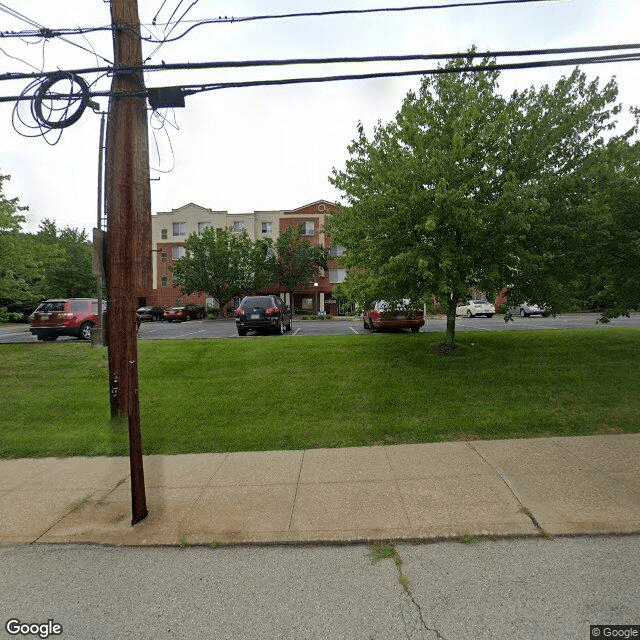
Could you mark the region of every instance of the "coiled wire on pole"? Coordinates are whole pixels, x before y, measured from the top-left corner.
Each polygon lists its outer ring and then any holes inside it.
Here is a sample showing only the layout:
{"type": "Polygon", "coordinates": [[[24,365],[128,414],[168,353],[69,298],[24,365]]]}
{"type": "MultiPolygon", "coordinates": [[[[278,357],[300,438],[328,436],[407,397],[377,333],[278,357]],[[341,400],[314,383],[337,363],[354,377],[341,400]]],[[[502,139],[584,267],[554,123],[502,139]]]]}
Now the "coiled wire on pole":
{"type": "Polygon", "coordinates": [[[31,137],[42,136],[51,144],[55,144],[60,138],[62,130],[76,123],[82,115],[88,104],[90,96],[89,85],[82,77],[71,72],[58,71],[33,81],[24,90],[20,96],[31,96],[30,105],[30,111],[31,123],[19,109],[21,102],[17,102],[14,108],[12,120],[14,129],[23,136],[31,137]],[[54,142],[47,140],[46,134],[52,130],[57,130],[59,134],[54,142]],[[27,130],[20,130],[18,124],[27,130]],[[67,82],[67,86],[60,85],[67,82]]]}

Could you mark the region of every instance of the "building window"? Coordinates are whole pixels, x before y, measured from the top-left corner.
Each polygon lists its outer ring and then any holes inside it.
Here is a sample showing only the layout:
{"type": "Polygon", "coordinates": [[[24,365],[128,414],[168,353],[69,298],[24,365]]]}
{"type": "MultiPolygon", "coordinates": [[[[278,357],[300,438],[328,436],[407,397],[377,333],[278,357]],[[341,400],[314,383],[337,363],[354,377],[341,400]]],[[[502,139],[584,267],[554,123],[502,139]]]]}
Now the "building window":
{"type": "Polygon", "coordinates": [[[301,305],[303,310],[313,310],[314,308],[314,301],[313,297],[303,297],[301,301],[301,305]]]}
{"type": "Polygon", "coordinates": [[[167,276],[162,276],[161,279],[161,286],[163,287],[167,287],[167,280],[168,280],[167,276]]]}
{"type": "Polygon", "coordinates": [[[341,283],[345,280],[346,276],[346,269],[342,268],[336,269],[329,269],[329,282],[332,284],[336,284],[341,283]]]}
{"type": "Polygon", "coordinates": [[[184,222],[174,222],[173,225],[173,236],[185,236],[186,234],[186,223],[184,222]]]}
{"type": "Polygon", "coordinates": [[[210,228],[212,227],[212,223],[208,222],[199,222],[198,225],[198,235],[202,235],[205,229],[210,228]]]}
{"type": "Polygon", "coordinates": [[[262,222],[262,233],[272,233],[272,222],[262,222]]]}
{"type": "Polygon", "coordinates": [[[162,262],[166,263],[168,259],[168,253],[163,251],[161,254],[161,258],[162,262]]]}
{"type": "Polygon", "coordinates": [[[314,233],[314,221],[300,221],[298,227],[300,236],[312,236],[314,233]]]}
{"type": "Polygon", "coordinates": [[[168,231],[166,228],[161,230],[161,239],[162,239],[166,240],[168,237],[168,231]]]}
{"type": "Polygon", "coordinates": [[[245,228],[244,222],[242,221],[234,221],[233,224],[233,231],[236,233],[242,233],[242,232],[245,228]]]}
{"type": "Polygon", "coordinates": [[[178,260],[186,255],[186,250],[184,246],[173,246],[172,249],[172,257],[173,261],[178,260]]]}
{"type": "Polygon", "coordinates": [[[345,255],[346,251],[344,247],[340,245],[333,245],[330,249],[329,254],[330,252],[330,256],[338,257],[341,256],[345,255]]]}

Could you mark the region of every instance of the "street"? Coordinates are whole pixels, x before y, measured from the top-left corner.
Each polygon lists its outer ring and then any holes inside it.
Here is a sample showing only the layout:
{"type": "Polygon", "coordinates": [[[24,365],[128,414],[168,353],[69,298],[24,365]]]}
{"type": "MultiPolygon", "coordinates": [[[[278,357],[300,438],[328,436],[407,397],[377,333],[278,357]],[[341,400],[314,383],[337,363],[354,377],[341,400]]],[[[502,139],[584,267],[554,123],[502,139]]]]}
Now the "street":
{"type": "Polygon", "coordinates": [[[202,638],[238,640],[288,638],[349,639],[542,640],[589,640],[589,624],[640,625],[640,588],[637,578],[640,572],[640,536],[541,539],[483,540],[475,542],[397,543],[398,566],[391,558],[374,563],[371,545],[283,546],[150,548],[73,545],[32,545],[0,547],[0,606],[3,637],[13,637],[6,630],[7,621],[61,624],[63,640],[202,638]]]}
{"type": "MultiPolygon", "coordinates": [[[[595,328],[605,330],[609,327],[640,327],[640,313],[632,313],[629,318],[621,317],[606,324],[596,323],[600,315],[593,313],[567,314],[554,317],[544,317],[534,316],[527,318],[515,317],[512,322],[505,323],[503,316],[497,315],[492,318],[457,318],[456,331],[461,333],[474,330],[489,331],[510,331],[528,329],[556,329],[595,328]]],[[[140,340],[155,339],[228,338],[239,338],[233,320],[197,320],[182,323],[148,322],[141,324],[139,334],[140,340]]],[[[344,318],[329,320],[302,320],[294,319],[291,333],[286,332],[285,337],[293,337],[307,335],[348,335],[369,333],[363,326],[362,320],[358,318],[344,318]]],[[[30,334],[28,325],[13,324],[0,327],[0,343],[23,342],[37,342],[36,337],[30,334]]],[[[427,317],[421,332],[445,333],[446,319],[442,317],[427,317]]],[[[57,342],[62,342],[77,339],[69,337],[60,337],[57,342]]],[[[251,331],[247,338],[256,337],[260,335],[251,331]]],[[[385,335],[381,333],[374,336],[385,335]]]]}

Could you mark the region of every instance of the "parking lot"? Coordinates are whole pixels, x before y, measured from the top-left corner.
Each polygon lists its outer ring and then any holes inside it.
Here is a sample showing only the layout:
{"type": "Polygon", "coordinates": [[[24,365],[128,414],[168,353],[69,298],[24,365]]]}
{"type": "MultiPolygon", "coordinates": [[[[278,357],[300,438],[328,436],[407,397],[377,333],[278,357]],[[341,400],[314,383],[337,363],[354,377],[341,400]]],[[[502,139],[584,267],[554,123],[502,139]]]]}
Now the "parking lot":
{"type": "MultiPolygon", "coordinates": [[[[503,316],[497,315],[492,318],[458,318],[456,325],[457,332],[462,333],[466,331],[514,331],[526,329],[547,329],[556,330],[582,328],[596,328],[603,331],[610,327],[640,327],[640,313],[633,313],[629,318],[623,317],[614,320],[607,324],[597,323],[598,314],[569,314],[552,317],[533,317],[525,318],[515,317],[512,322],[505,323],[503,316]]],[[[260,336],[252,331],[245,338],[239,338],[233,320],[196,320],[180,323],[154,322],[142,323],[139,332],[140,340],[210,338],[251,339],[260,336]]],[[[340,335],[369,334],[360,318],[343,318],[328,320],[301,320],[296,318],[293,322],[292,331],[284,334],[283,339],[307,335],[340,335]]],[[[14,324],[0,327],[0,343],[38,342],[29,332],[29,325],[14,324]]],[[[422,332],[445,333],[446,321],[444,316],[426,318],[422,332]]],[[[75,338],[60,337],[57,342],[75,341],[75,338]]],[[[375,333],[372,337],[383,336],[385,333],[375,333]]]]}

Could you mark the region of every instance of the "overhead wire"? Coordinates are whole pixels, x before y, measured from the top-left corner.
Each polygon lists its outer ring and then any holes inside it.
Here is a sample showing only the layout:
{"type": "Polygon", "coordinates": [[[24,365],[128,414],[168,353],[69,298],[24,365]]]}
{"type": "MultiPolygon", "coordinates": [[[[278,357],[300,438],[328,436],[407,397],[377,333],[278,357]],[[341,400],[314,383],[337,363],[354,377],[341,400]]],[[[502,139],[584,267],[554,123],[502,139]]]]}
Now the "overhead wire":
{"type": "MultiPolygon", "coordinates": [[[[372,14],[390,12],[405,12],[481,7],[499,5],[517,5],[522,4],[560,2],[565,0],[482,0],[396,7],[383,7],[363,9],[343,9],[307,12],[297,12],[243,16],[220,16],[216,18],[207,18],[196,20],[185,20],[184,17],[191,7],[175,22],[168,21],[163,23],[158,23],[156,19],[166,0],[152,20],[151,26],[165,27],[170,25],[174,27],[181,23],[191,25],[188,30],[173,38],[149,37],[142,36],[143,40],[152,43],[159,43],[172,42],[180,39],[196,27],[211,24],[224,24],[260,21],[332,16],[372,14]]],[[[103,26],[68,28],[47,29],[43,27],[39,29],[20,32],[0,31],[0,37],[14,37],[39,35],[49,37],[93,32],[107,30],[111,30],[111,25],[101,25],[103,26]]]]}
{"type": "MultiPolygon", "coordinates": [[[[241,68],[354,63],[390,62],[401,62],[435,60],[517,57],[524,57],[632,50],[640,50],[640,43],[617,44],[520,50],[478,51],[421,54],[409,54],[382,56],[345,56],[341,57],[241,60],[175,63],[135,66],[126,66],[118,67],[118,73],[151,72],[177,70],[231,69],[241,68]]],[[[7,80],[28,79],[46,75],[51,72],[27,73],[8,72],[0,75],[0,81],[7,80]]],[[[91,67],[71,70],[74,74],[109,73],[114,71],[114,67],[91,67]]]]}
{"type": "MultiPolygon", "coordinates": [[[[0,11],[5,13],[37,28],[39,32],[30,35],[38,35],[42,37],[47,37],[46,33],[53,33],[51,30],[15,10],[0,2],[0,11]]],[[[68,39],[61,35],[55,35],[61,39],[61,40],[75,47],[97,56],[108,64],[113,64],[112,61],[83,46],[68,39]]]]}
{"type": "MultiPolygon", "coordinates": [[[[360,74],[349,74],[295,78],[188,84],[177,85],[172,88],[182,90],[184,96],[192,95],[201,92],[233,88],[268,86],[279,86],[299,84],[322,83],[336,81],[361,80],[426,75],[435,75],[455,73],[482,73],[505,70],[518,70],[567,66],[578,66],[584,64],[605,64],[617,62],[631,62],[640,60],[640,51],[613,55],[579,57],[511,63],[492,62],[490,65],[447,67],[401,71],[375,72],[360,74]]],[[[147,90],[115,92],[110,91],[91,91],[90,96],[147,97],[147,90]]],[[[2,96],[0,102],[26,100],[30,98],[21,96],[2,96]]],[[[457,54],[461,57],[473,57],[469,54],[457,54]]],[[[72,96],[78,98],[79,94],[72,96]]]]}

